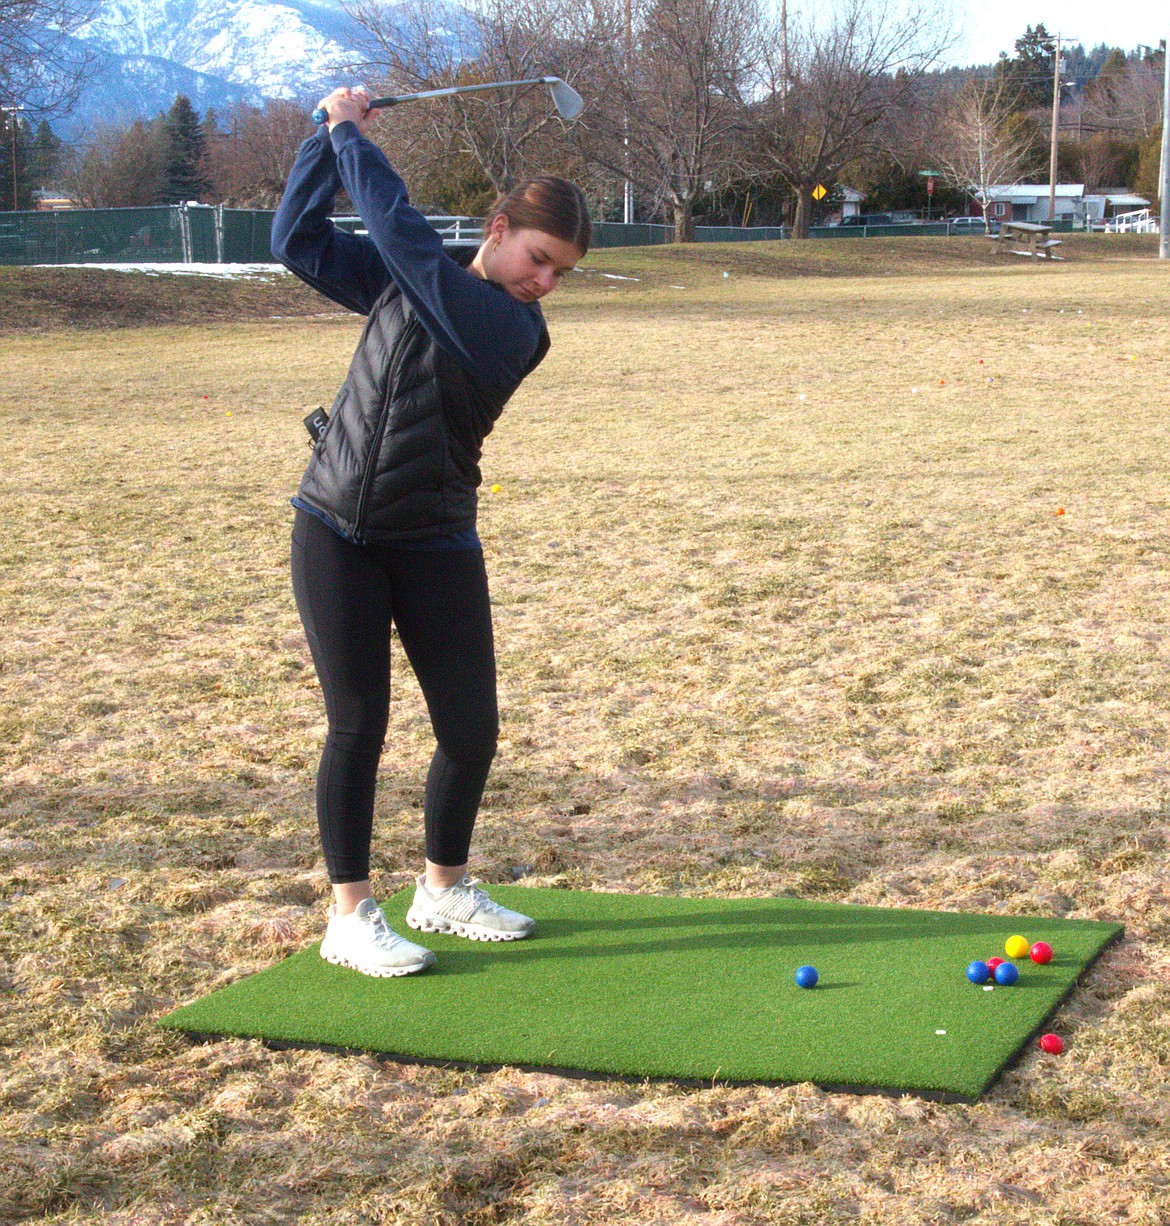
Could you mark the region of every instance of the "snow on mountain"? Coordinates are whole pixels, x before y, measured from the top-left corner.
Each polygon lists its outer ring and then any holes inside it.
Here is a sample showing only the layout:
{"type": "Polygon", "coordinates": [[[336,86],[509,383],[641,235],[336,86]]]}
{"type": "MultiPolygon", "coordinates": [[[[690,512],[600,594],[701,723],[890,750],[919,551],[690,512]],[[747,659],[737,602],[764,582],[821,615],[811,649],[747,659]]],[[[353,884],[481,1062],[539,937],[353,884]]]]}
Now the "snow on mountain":
{"type": "MultiPolygon", "coordinates": [[[[101,0],[93,20],[76,33],[98,51],[98,69],[71,115],[53,125],[68,140],[104,121],[151,117],[169,108],[178,92],[187,95],[200,113],[211,107],[222,113],[241,101],[260,106],[266,97],[312,101],[336,84],[357,84],[358,78],[345,66],[363,63],[362,34],[338,0],[101,0]]],[[[434,6],[444,28],[431,30],[431,35],[468,46],[469,17],[457,4],[438,1],[434,6]]]]}
{"type": "MultiPolygon", "coordinates": [[[[356,80],[346,69],[366,59],[361,51],[362,33],[338,0],[103,0],[94,19],[79,32],[115,54],[160,57],[189,69],[254,89],[269,97],[301,98],[344,80],[356,80]]],[[[459,30],[467,31],[467,14],[453,3],[436,5],[445,28],[431,33],[457,40],[459,30]]]]}
{"type": "Polygon", "coordinates": [[[105,127],[122,127],[136,119],[153,117],[168,110],[178,93],[187,96],[200,114],[212,108],[222,114],[239,104],[262,105],[264,100],[260,91],[186,68],[172,61],[154,56],[116,54],[99,47],[85,88],[70,114],[53,119],[52,125],[57,135],[68,142],[86,138],[95,131],[105,127]]]}
{"type": "Polygon", "coordinates": [[[343,65],[358,58],[351,40],[342,37],[350,22],[337,3],[295,4],[265,0],[105,0],[93,21],[79,33],[120,55],[159,57],[191,70],[249,87],[269,97],[300,97],[339,77],[343,65]]]}

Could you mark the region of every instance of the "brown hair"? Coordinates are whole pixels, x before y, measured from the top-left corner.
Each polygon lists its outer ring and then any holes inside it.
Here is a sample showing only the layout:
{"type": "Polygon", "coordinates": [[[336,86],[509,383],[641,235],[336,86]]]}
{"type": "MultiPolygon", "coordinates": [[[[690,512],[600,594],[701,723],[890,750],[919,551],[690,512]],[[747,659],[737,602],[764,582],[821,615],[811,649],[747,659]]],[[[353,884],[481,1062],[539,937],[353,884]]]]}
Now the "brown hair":
{"type": "Polygon", "coordinates": [[[588,252],[592,229],[585,197],[579,188],[569,181],[551,176],[539,176],[524,181],[507,193],[499,196],[489,212],[484,224],[485,233],[496,217],[503,214],[511,227],[521,229],[534,229],[572,243],[584,254],[588,252]]]}

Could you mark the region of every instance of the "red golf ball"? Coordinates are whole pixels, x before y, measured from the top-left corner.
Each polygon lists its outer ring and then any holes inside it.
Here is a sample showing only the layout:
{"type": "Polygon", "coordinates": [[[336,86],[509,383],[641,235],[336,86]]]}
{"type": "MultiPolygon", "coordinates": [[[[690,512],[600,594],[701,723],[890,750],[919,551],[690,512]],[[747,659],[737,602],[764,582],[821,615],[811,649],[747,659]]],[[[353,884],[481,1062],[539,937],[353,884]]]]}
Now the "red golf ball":
{"type": "Polygon", "coordinates": [[[1052,961],[1053,953],[1053,949],[1048,943],[1040,941],[1032,945],[1030,952],[1031,961],[1042,966],[1052,961]]]}
{"type": "Polygon", "coordinates": [[[1054,1033],[1049,1033],[1042,1036],[1039,1041],[1039,1045],[1043,1051],[1049,1054],[1058,1055],[1062,1053],[1064,1049],[1064,1044],[1062,1039],[1054,1033]]]}

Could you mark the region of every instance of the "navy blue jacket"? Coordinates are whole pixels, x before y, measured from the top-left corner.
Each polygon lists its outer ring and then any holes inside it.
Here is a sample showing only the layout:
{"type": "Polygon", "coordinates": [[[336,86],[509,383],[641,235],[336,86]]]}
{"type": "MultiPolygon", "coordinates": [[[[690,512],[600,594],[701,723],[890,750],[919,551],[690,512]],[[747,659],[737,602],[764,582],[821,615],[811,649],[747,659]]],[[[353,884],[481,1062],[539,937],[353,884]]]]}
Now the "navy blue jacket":
{"type": "Polygon", "coordinates": [[[348,122],[323,130],[302,144],[273,223],[273,254],[303,280],[345,307],[367,316],[366,328],[295,500],[353,540],[405,543],[474,529],[481,444],[517,386],[548,352],[548,335],[538,305],[521,303],[499,286],[465,270],[473,252],[452,259],[426,219],[410,205],[403,182],[380,151],[348,122]],[[344,185],[370,236],[353,236],[334,227],[328,216],[335,194],[344,185]]]}

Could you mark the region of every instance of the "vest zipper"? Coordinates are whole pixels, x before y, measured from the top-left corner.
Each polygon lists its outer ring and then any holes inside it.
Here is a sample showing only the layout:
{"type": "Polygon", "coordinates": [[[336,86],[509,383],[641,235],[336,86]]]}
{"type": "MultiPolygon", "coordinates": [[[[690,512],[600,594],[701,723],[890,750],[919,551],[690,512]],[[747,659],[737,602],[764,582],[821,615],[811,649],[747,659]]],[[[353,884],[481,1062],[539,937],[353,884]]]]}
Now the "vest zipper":
{"type": "Polygon", "coordinates": [[[355,537],[364,544],[363,528],[369,492],[375,471],[382,441],[388,424],[389,411],[397,376],[401,367],[407,339],[417,321],[417,316],[412,314],[406,322],[396,345],[387,377],[386,390],[376,429],[371,443],[355,516],[355,537]]]}

